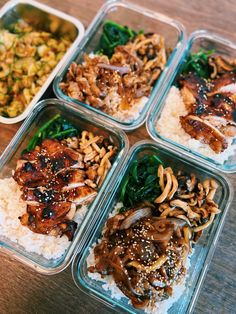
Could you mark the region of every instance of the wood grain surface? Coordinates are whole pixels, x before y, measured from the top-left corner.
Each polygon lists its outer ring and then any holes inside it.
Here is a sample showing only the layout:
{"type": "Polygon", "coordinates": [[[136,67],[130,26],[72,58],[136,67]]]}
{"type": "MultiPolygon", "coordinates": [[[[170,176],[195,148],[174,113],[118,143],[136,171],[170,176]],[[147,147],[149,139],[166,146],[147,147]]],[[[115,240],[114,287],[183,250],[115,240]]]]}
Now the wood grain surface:
{"type": "MultiPolygon", "coordinates": [[[[98,302],[83,294],[75,285],[72,278],[70,267],[60,274],[48,277],[40,275],[18,262],[0,252],[0,314],[13,313],[110,313],[111,311],[98,302]]],[[[236,235],[236,204],[235,199],[230,209],[212,261],[201,291],[194,313],[219,313],[223,314],[236,313],[236,245],[235,241],[236,235]]],[[[167,15],[182,22],[187,29],[188,33],[200,28],[206,28],[227,37],[236,42],[236,1],[230,0],[221,1],[217,0],[187,0],[150,0],[140,1],[134,2],[167,15]]],[[[86,25],[87,27],[104,1],[98,0],[50,0],[42,0],[42,2],[78,18],[86,25]]],[[[21,124],[11,125],[0,124],[0,154],[2,152],[21,124]]],[[[137,140],[149,137],[144,127],[143,127],[128,135],[132,145],[137,140]]],[[[228,177],[236,188],[236,175],[229,175],[228,177]]],[[[4,4],[5,0],[0,0],[0,7],[4,4]]]]}

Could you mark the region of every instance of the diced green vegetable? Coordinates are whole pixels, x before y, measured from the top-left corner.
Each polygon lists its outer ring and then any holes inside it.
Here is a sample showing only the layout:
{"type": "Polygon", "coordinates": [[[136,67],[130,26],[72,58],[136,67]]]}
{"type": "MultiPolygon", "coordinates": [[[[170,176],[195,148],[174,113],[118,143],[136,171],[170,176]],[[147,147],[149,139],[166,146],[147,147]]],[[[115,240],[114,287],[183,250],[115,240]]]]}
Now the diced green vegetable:
{"type": "Polygon", "coordinates": [[[186,73],[193,72],[197,74],[202,78],[209,78],[211,73],[211,69],[208,60],[209,56],[213,54],[215,52],[214,50],[210,50],[206,51],[204,49],[200,49],[199,52],[191,54],[187,57],[186,63],[184,65],[182,69],[182,73],[186,73]]]}
{"type": "Polygon", "coordinates": [[[60,116],[60,114],[57,114],[37,130],[35,134],[31,139],[27,146],[26,151],[30,151],[32,150],[38,145],[46,138],[57,139],[61,140],[68,137],[77,136],[79,132],[80,131],[76,128],[69,122],[60,116]]]}
{"type": "Polygon", "coordinates": [[[161,192],[158,179],[157,172],[158,166],[163,162],[155,155],[145,155],[139,159],[135,160],[130,168],[129,172],[123,183],[120,194],[120,201],[122,201],[124,205],[120,212],[143,201],[148,201],[152,202],[161,192]]]}

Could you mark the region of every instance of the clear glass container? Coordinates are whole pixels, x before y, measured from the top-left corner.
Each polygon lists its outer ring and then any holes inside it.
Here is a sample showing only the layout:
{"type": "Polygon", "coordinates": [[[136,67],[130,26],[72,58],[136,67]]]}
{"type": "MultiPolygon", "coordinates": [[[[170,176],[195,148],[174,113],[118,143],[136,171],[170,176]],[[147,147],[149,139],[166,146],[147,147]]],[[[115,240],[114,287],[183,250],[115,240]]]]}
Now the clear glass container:
{"type": "Polygon", "coordinates": [[[175,81],[176,77],[181,73],[182,66],[183,66],[189,53],[194,52],[198,52],[202,48],[205,50],[214,50],[216,54],[225,56],[230,57],[236,58],[236,45],[228,40],[217,35],[209,32],[205,30],[200,30],[191,34],[185,49],[179,61],[177,66],[172,73],[170,78],[161,96],[155,98],[155,104],[149,114],[146,124],[149,134],[154,140],[159,142],[163,141],[168,143],[170,147],[177,147],[180,151],[184,151],[189,152],[189,156],[194,159],[202,162],[222,171],[226,173],[231,173],[236,172],[236,137],[232,144],[235,148],[235,153],[226,160],[223,164],[209,157],[207,157],[195,150],[185,147],[185,146],[163,136],[157,131],[156,126],[160,118],[165,105],[166,99],[168,95],[170,89],[175,81]]]}
{"type": "MultiPolygon", "coordinates": [[[[189,160],[188,156],[185,156],[175,149],[171,149],[165,144],[158,144],[149,140],[136,143],[131,149],[125,160],[124,165],[120,171],[116,184],[108,198],[103,200],[101,206],[104,210],[101,214],[101,219],[97,225],[89,242],[82,253],[75,255],[72,267],[73,277],[77,286],[88,295],[97,299],[109,307],[126,313],[144,313],[144,311],[135,309],[128,302],[126,297],[119,300],[112,298],[110,293],[102,287],[104,282],[94,280],[89,277],[87,267],[87,259],[91,246],[101,238],[101,233],[108,218],[114,207],[119,200],[122,185],[133,162],[145,154],[156,154],[163,162],[166,167],[169,166],[175,171],[181,170],[188,173],[193,173],[201,180],[211,177],[218,183],[219,187],[215,196],[215,200],[219,205],[221,212],[216,218],[209,228],[205,229],[202,236],[195,246],[190,260],[191,264],[188,270],[185,290],[179,300],[172,305],[168,312],[170,314],[176,313],[181,314],[188,313],[192,311],[209,264],[212,257],[229,207],[233,198],[233,191],[231,185],[225,177],[216,173],[211,167],[205,166],[196,161],[189,160]]],[[[178,285],[174,288],[178,289],[178,285]]]]}
{"type": "Polygon", "coordinates": [[[186,39],[184,27],[178,22],[158,13],[128,2],[120,0],[113,0],[105,3],[99,11],[87,30],[83,39],[78,48],[70,60],[61,70],[55,78],[53,86],[55,94],[60,98],[71,101],[82,107],[90,110],[93,115],[99,115],[105,120],[120,128],[128,131],[136,129],[143,124],[146,119],[147,113],[154,100],[154,96],[161,91],[165,83],[167,74],[169,70],[173,70],[173,64],[175,64],[182,50],[186,39]],[[138,118],[129,122],[120,121],[105,113],[82,102],[71,98],[63,93],[59,85],[65,77],[71,62],[82,63],[84,53],[88,54],[95,51],[98,45],[101,36],[104,23],[107,19],[109,19],[138,31],[139,30],[143,30],[147,33],[152,32],[156,32],[164,37],[166,42],[166,46],[172,49],[172,52],[167,62],[166,66],[154,87],[147,103],[138,118]]]}
{"type": "Polygon", "coordinates": [[[87,130],[110,139],[112,143],[117,146],[117,154],[107,175],[104,181],[99,189],[94,201],[89,206],[87,212],[81,224],[77,230],[73,240],[64,255],[58,259],[47,259],[39,254],[29,253],[21,246],[7,239],[0,236],[0,250],[9,254],[40,272],[46,274],[53,274],[62,271],[70,262],[75,250],[81,250],[86,239],[90,233],[90,231],[99,214],[99,202],[107,195],[107,191],[110,187],[110,182],[113,176],[115,177],[116,173],[123,162],[128,150],[128,139],[123,131],[110,126],[98,118],[91,117],[86,110],[82,110],[78,107],[74,107],[69,103],[55,99],[44,100],[37,104],[23,124],[2,155],[0,161],[0,179],[11,177],[13,171],[16,167],[16,163],[23,149],[25,149],[30,139],[43,124],[58,113],[74,125],[79,127],[82,130],[87,130]]]}
{"type": "Polygon", "coordinates": [[[52,33],[60,36],[66,33],[70,35],[72,43],[70,47],[49,75],[47,79],[22,113],[13,118],[9,118],[0,116],[0,123],[13,124],[24,120],[31,110],[40,99],[54,78],[59,69],[67,62],[84,35],[84,25],[77,19],[62,12],[33,0],[13,0],[6,3],[0,10],[0,29],[7,29],[12,23],[16,23],[20,19],[25,21],[30,25],[38,29],[52,33]]]}

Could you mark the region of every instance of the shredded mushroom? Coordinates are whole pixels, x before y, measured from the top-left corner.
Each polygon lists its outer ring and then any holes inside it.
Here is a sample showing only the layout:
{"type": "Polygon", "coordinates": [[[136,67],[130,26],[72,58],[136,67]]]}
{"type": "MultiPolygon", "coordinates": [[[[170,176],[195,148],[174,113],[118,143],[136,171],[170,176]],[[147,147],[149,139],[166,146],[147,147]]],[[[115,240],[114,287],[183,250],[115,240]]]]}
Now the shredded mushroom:
{"type": "Polygon", "coordinates": [[[158,209],[161,217],[175,217],[186,221],[188,225],[194,228],[193,230],[197,232],[206,228],[213,222],[215,215],[220,213],[218,206],[213,200],[218,187],[217,182],[213,179],[205,179],[202,183],[197,180],[195,175],[191,173],[190,177],[185,175],[180,172],[175,176],[172,169],[169,167],[165,169],[160,165],[157,172],[162,193],[153,201],[158,204],[158,209]]]}

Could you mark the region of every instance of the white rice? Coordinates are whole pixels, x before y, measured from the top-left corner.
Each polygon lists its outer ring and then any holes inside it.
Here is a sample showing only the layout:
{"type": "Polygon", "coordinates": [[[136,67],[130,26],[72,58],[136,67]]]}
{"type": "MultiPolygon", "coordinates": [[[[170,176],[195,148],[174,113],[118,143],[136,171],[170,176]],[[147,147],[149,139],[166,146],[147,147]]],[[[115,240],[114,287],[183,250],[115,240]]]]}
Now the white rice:
{"type": "MultiPolygon", "coordinates": [[[[173,287],[173,292],[172,296],[166,300],[155,303],[155,307],[152,306],[145,308],[145,313],[152,314],[166,314],[176,301],[178,301],[183,294],[186,288],[187,278],[186,275],[181,284],[175,285],[173,287]]],[[[120,300],[122,299],[127,300],[128,303],[131,304],[131,302],[122,292],[117,286],[112,276],[113,275],[107,275],[103,279],[99,273],[94,273],[88,272],[88,276],[93,280],[98,281],[102,283],[102,287],[105,291],[109,291],[112,299],[120,300]]],[[[95,242],[90,249],[89,254],[87,258],[87,268],[95,265],[94,247],[97,245],[95,242]]],[[[109,216],[109,219],[118,213],[119,209],[123,207],[123,202],[118,202],[109,216]]],[[[185,265],[187,272],[190,267],[190,256],[189,256],[185,265]]],[[[98,244],[101,242],[102,239],[98,240],[98,244]]],[[[105,231],[105,227],[103,231],[105,231]]]]}
{"type": "Polygon", "coordinates": [[[228,140],[228,148],[223,152],[219,154],[215,153],[208,145],[201,142],[195,139],[191,138],[191,136],[185,132],[180,123],[179,118],[181,116],[188,115],[179,89],[174,86],[172,86],[167,97],[164,107],[162,111],[160,119],[157,122],[156,128],[160,135],[182,145],[219,163],[222,164],[235,154],[236,147],[236,143],[232,144],[233,140],[231,139],[228,140]]]}
{"type": "MultiPolygon", "coordinates": [[[[26,213],[26,203],[20,198],[22,193],[13,178],[7,178],[5,179],[0,179],[0,236],[8,238],[9,240],[22,246],[28,253],[35,253],[43,256],[47,259],[56,259],[62,256],[68,248],[71,243],[65,235],[61,237],[57,237],[39,234],[33,232],[25,226],[22,225],[18,217],[26,213]]],[[[76,213],[74,219],[79,225],[82,221],[87,209],[87,206],[82,206],[76,213]]]]}
{"type": "Polygon", "coordinates": [[[127,110],[119,110],[119,109],[114,113],[111,115],[115,118],[122,121],[127,122],[135,120],[139,117],[144,107],[150,98],[143,96],[132,104],[131,109],[127,110]]]}

